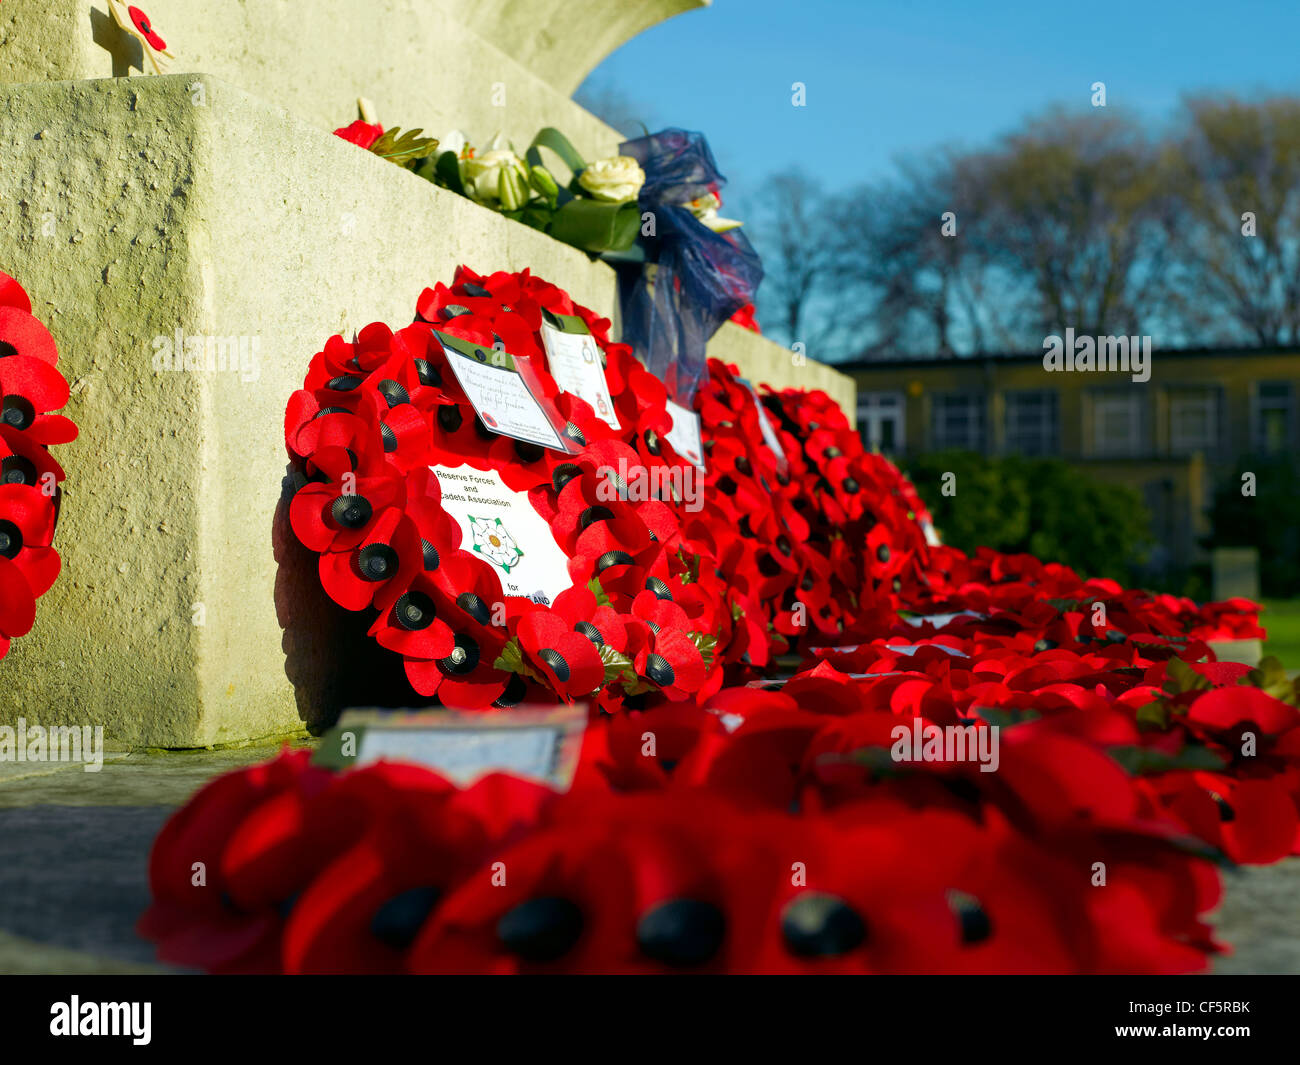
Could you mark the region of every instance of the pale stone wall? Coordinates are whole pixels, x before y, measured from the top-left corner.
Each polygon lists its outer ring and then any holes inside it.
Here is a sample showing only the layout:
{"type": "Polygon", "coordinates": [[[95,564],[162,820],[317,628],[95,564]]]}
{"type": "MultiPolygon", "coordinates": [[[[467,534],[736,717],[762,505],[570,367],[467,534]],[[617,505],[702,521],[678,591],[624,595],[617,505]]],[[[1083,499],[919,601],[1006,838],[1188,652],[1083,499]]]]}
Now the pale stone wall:
{"type": "MultiPolygon", "coordinates": [[[[508,56],[512,5],[488,3],[468,25],[453,14],[469,5],[391,0],[314,0],[305,23],[301,3],[151,0],[148,11],[187,74],[139,78],[140,48],[110,24],[103,1],[5,0],[0,9],[0,266],[20,279],[58,342],[81,438],[56,454],[68,473],[57,536],[65,573],[38,606],[36,626],[1,663],[0,723],[103,724],[108,746],[207,746],[284,734],[374,692],[379,659],[360,618],[334,609],[320,591],[312,557],[295,543],[285,524],[283,409],[326,337],[376,320],[405,325],[423,286],[451,278],[458,263],[483,271],[530,267],[600,313],[614,318],[617,282],[609,266],[443,190],[328,134],[353,117],[357,95],[369,97],[387,124],[461,127],[486,137],[499,128],[522,143],[545,124],[563,127],[588,156],[612,151],[620,137],[551,86],[562,74],[550,45],[528,54],[545,78],[508,56]],[[257,339],[256,380],[231,372],[155,372],[154,340],[182,335],[257,339]],[[494,106],[496,83],[505,85],[505,107],[494,106]]],[[[729,324],[709,348],[755,381],[825,388],[853,412],[851,381],[729,324]]],[[[665,0],[612,16],[603,47],[661,9],[664,16],[693,3],[665,0]]]]}
{"type": "MultiPolygon", "coordinates": [[[[176,58],[175,71],[202,71],[238,85],[322,128],[334,129],[356,119],[358,96],[372,100],[384,125],[422,128],[437,137],[456,127],[485,143],[497,130],[512,138],[521,152],[540,127],[561,127],[588,158],[613,153],[623,137],[567,98],[572,89],[561,92],[506,51],[516,42],[506,37],[501,48],[485,39],[447,10],[461,5],[427,0],[202,0],[151,0],[144,8],[176,58]]],[[[117,29],[103,0],[5,0],[0,6],[0,81],[13,83],[122,77],[148,70],[139,42],[117,29]]],[[[589,57],[596,38],[582,42],[589,57]]]]}
{"type": "Polygon", "coordinates": [[[600,61],[642,31],[678,13],[707,6],[712,0],[438,0],[447,10],[507,54],[513,56],[566,97],[572,94],[600,61]]]}

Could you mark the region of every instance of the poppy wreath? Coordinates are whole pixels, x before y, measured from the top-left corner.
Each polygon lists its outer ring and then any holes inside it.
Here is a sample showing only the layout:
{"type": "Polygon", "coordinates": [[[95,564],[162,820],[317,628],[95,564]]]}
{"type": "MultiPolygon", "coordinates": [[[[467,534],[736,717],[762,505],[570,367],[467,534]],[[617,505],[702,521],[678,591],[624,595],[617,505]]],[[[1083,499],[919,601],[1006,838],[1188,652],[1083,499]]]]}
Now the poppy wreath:
{"type": "Polygon", "coordinates": [[[664,386],[643,369],[626,346],[608,341],[609,323],[530,272],[481,276],[461,267],[452,286],[439,284],[421,295],[414,323],[395,332],[378,323],[365,327],[352,342],[333,336],[311,362],[304,388],[291,397],[285,422],[286,444],[298,470],[289,521],[300,542],[319,554],[321,584],[333,600],[348,609],[377,611],[370,633],[381,645],[401,655],[407,677],[417,693],[460,708],[508,708],[540,690],[548,698],[594,697],[609,710],[628,698],[685,699],[722,683],[715,652],[732,630],[725,583],[701,557],[720,537],[715,524],[694,533],[683,527],[688,501],[680,494],[644,499],[627,490],[626,479],[662,469],[683,483],[685,465],[665,438],[671,424],[664,386]],[[566,556],[572,586],[549,605],[504,594],[493,566],[461,544],[461,529],[440,505],[441,491],[430,465],[493,471],[515,492],[525,492],[566,556]],[[551,404],[573,451],[551,450],[492,433],[478,418],[452,372],[434,329],[487,348],[498,341],[539,380],[543,403],[551,404]],[[540,333],[544,314],[577,315],[587,325],[602,354],[614,409],[623,430],[616,431],[584,401],[560,390],[549,373],[540,333]]]}
{"type": "Polygon", "coordinates": [[[0,271],[0,393],[4,407],[0,416],[0,659],[8,653],[13,638],[27,634],[34,624],[36,600],[52,587],[60,572],[60,557],[52,545],[64,472],[47,448],[71,441],[78,435],[74,422],[55,412],[67,402],[70,387],[57,368],[57,347],[48,329],[32,315],[31,301],[20,283],[0,271]]]}

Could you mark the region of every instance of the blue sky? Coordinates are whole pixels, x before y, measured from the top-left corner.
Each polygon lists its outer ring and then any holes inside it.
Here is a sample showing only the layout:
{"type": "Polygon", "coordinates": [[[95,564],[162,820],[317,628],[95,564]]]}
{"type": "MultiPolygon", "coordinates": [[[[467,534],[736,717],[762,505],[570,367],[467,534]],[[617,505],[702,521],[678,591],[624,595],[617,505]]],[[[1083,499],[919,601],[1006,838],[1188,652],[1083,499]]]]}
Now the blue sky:
{"type": "Polygon", "coordinates": [[[621,94],[653,130],[672,124],[705,132],[729,184],[732,213],[739,213],[767,174],[799,165],[835,190],[889,174],[894,158],[948,144],[979,146],[1052,104],[1087,106],[1092,82],[1105,81],[1109,106],[1126,108],[1157,122],[1168,118],[1185,92],[1300,92],[1300,4],[1293,0],[1035,0],[716,0],[711,7],[682,14],[641,34],[606,59],[579,90],[621,94]],[[791,85],[798,80],[807,85],[807,107],[791,106],[791,85]]]}

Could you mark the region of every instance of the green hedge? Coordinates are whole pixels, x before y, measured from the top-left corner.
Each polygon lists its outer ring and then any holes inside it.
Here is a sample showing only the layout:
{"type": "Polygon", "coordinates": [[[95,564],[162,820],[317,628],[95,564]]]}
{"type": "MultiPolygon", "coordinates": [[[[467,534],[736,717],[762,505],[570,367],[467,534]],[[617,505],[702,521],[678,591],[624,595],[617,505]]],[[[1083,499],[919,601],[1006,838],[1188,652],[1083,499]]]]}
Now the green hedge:
{"type": "Polygon", "coordinates": [[[1150,544],[1149,515],[1138,492],[1127,487],[1102,483],[1058,459],[1032,459],[1015,456],[992,458],[966,451],[943,451],[908,460],[903,466],[933,515],[944,542],[970,552],[983,545],[1006,552],[1028,552],[1044,560],[1065,563],[1085,577],[1102,576],[1132,583],[1150,544]],[[952,495],[944,495],[945,474],[954,474],[952,495]]]}
{"type": "Polygon", "coordinates": [[[1233,475],[1217,486],[1211,513],[1212,544],[1216,546],[1256,547],[1260,554],[1260,580],[1262,595],[1280,598],[1300,596],[1300,460],[1289,456],[1246,456],[1239,461],[1233,475]],[[1254,496],[1243,495],[1243,476],[1246,472],[1254,475],[1254,496]]]}

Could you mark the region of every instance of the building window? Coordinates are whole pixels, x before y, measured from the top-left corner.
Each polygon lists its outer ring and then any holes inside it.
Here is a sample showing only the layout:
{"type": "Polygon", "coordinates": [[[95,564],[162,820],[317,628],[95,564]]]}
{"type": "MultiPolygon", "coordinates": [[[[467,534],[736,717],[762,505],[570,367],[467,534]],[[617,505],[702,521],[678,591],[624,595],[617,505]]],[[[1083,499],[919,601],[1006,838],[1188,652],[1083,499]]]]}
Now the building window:
{"type": "Polygon", "coordinates": [[[1104,456],[1137,456],[1142,448],[1140,395],[1133,391],[1100,391],[1092,394],[1093,429],[1092,450],[1094,454],[1104,456]]]}
{"type": "Polygon", "coordinates": [[[985,401],[982,395],[948,393],[933,395],[931,400],[933,448],[938,449],[959,449],[983,452],[985,445],[985,401]]]}
{"type": "Polygon", "coordinates": [[[1007,451],[1032,456],[1057,454],[1059,450],[1059,422],[1057,393],[1050,391],[1010,392],[1005,394],[1005,443],[1007,451]]]}
{"type": "Polygon", "coordinates": [[[904,446],[904,398],[901,392],[867,392],[859,395],[857,411],[859,431],[867,447],[887,454],[901,452],[904,446]]]}
{"type": "Polygon", "coordinates": [[[1218,391],[1212,386],[1171,390],[1169,394],[1169,437],[1171,450],[1177,454],[1201,450],[1211,450],[1216,446],[1218,438],[1218,391]]]}
{"type": "Polygon", "coordinates": [[[1292,422],[1293,400],[1292,388],[1289,382],[1262,382],[1256,382],[1252,399],[1252,447],[1259,453],[1270,454],[1288,451],[1293,434],[1292,422]]]}

